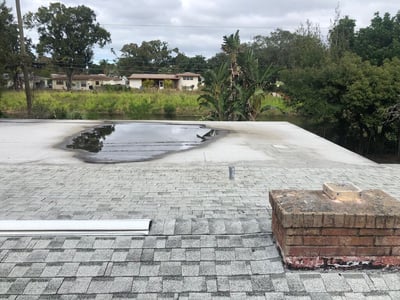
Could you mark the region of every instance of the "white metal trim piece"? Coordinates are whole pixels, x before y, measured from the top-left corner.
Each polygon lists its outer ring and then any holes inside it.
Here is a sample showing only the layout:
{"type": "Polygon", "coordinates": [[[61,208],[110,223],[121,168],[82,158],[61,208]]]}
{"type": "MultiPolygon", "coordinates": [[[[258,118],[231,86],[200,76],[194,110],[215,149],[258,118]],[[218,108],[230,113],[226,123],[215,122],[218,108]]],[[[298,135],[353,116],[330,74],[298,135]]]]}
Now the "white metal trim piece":
{"type": "Polygon", "coordinates": [[[148,235],[150,229],[151,219],[133,219],[131,220],[0,220],[0,236],[29,235],[148,235]]]}

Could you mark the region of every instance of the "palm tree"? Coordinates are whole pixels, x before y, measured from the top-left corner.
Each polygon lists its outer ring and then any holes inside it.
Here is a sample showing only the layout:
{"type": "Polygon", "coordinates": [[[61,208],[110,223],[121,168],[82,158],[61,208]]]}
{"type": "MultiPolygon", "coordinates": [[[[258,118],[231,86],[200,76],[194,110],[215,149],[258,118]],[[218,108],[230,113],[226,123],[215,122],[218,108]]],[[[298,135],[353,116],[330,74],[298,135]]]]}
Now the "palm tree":
{"type": "Polygon", "coordinates": [[[273,73],[271,66],[264,71],[260,70],[259,63],[252,50],[248,49],[239,58],[239,62],[241,66],[241,73],[238,82],[234,86],[237,91],[237,99],[236,103],[239,107],[238,109],[241,113],[241,119],[250,120],[254,121],[259,113],[269,108],[267,107],[262,107],[262,100],[266,95],[265,91],[270,87],[271,80],[273,73]]]}
{"type": "Polygon", "coordinates": [[[211,109],[211,113],[208,119],[221,121],[229,119],[229,115],[232,114],[232,109],[230,106],[229,100],[231,95],[231,89],[229,89],[229,75],[228,64],[224,63],[216,70],[210,70],[206,73],[205,80],[205,88],[203,89],[205,93],[199,96],[198,100],[200,105],[207,108],[211,109]]]}
{"type": "Polygon", "coordinates": [[[240,71],[240,69],[237,62],[238,56],[241,51],[241,46],[239,34],[239,30],[237,30],[235,34],[232,34],[228,36],[223,36],[223,43],[221,47],[222,50],[229,56],[230,62],[230,68],[232,81],[233,83],[238,76],[240,71]]]}

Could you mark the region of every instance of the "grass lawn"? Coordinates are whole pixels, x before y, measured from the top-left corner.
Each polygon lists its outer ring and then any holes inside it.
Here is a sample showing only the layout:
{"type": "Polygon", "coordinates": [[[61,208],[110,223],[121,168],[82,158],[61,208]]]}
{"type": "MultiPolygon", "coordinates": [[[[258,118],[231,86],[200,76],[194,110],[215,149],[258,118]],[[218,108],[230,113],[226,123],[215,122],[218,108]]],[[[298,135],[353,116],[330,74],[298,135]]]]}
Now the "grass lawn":
{"type": "MultiPolygon", "coordinates": [[[[33,118],[58,119],[175,119],[201,119],[206,117],[210,111],[199,106],[197,99],[201,92],[163,91],[125,91],[121,92],[111,91],[98,91],[94,92],[82,91],[33,91],[33,118]]],[[[1,96],[0,101],[0,111],[7,117],[18,117],[22,118],[26,117],[26,102],[24,92],[8,91],[4,91],[1,96]]],[[[270,96],[266,96],[262,105],[269,105],[275,108],[263,113],[263,115],[268,114],[277,114],[290,111],[282,99],[270,96]]]]}

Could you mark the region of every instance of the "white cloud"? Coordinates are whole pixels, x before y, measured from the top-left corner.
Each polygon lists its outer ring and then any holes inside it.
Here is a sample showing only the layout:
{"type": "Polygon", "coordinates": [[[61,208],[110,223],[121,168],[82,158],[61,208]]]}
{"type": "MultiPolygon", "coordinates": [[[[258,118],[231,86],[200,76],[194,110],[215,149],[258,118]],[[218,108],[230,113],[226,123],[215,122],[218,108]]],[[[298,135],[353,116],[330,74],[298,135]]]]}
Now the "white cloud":
{"type": "MultiPolygon", "coordinates": [[[[278,1],[256,0],[133,0],[106,1],[102,0],[65,0],[61,2],[68,6],[85,5],[91,7],[97,15],[97,20],[111,33],[112,43],[101,50],[96,49],[95,60],[106,59],[112,60],[115,58],[109,49],[120,50],[124,44],[133,43],[139,44],[143,41],[158,39],[168,42],[171,48],[177,47],[187,55],[192,56],[197,54],[209,57],[220,51],[222,36],[233,33],[239,28],[242,41],[248,41],[258,34],[266,35],[277,28],[289,30],[295,30],[301,24],[309,20],[319,25],[323,34],[327,33],[332,22],[335,17],[335,10],[338,5],[338,0],[282,0],[278,1]]],[[[342,16],[348,15],[355,20],[359,27],[364,27],[369,25],[374,13],[378,11],[383,15],[386,11],[394,15],[399,11],[398,1],[390,0],[383,1],[367,0],[340,0],[340,10],[342,16]]],[[[35,12],[39,6],[48,5],[51,1],[35,0],[21,0],[23,14],[29,11],[35,12]]],[[[8,6],[14,6],[15,1],[7,0],[8,6]]]]}

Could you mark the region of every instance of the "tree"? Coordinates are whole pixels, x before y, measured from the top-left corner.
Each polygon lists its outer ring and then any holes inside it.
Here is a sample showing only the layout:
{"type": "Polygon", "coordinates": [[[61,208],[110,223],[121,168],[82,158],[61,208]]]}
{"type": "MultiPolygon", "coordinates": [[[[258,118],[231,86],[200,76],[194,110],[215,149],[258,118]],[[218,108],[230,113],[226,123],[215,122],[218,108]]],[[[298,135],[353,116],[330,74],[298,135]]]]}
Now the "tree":
{"type": "Polygon", "coordinates": [[[344,17],[335,21],[332,29],[329,30],[329,35],[328,40],[329,38],[330,53],[336,60],[343,56],[345,52],[349,52],[354,48],[355,28],[356,25],[355,20],[351,19],[347,16],[344,17]]]}
{"type": "Polygon", "coordinates": [[[388,60],[381,66],[376,66],[358,56],[353,53],[347,53],[338,60],[330,60],[324,66],[311,68],[301,68],[283,71],[281,74],[285,90],[300,113],[321,126],[325,125],[334,129],[337,135],[337,142],[364,154],[381,151],[385,143],[389,143],[396,138],[394,131],[396,127],[385,123],[384,112],[388,107],[397,103],[400,92],[400,84],[397,79],[400,75],[400,60],[396,58],[392,60],[388,60]]]}
{"type": "Polygon", "coordinates": [[[221,64],[218,69],[214,70],[210,70],[206,72],[205,79],[205,86],[203,90],[203,94],[199,96],[198,100],[201,107],[202,106],[208,108],[212,111],[211,112],[208,119],[221,121],[228,120],[233,108],[229,106],[231,105],[229,99],[231,95],[230,82],[230,75],[227,61],[226,63],[221,64]]]}
{"type": "Polygon", "coordinates": [[[263,70],[260,68],[258,59],[256,58],[254,53],[251,49],[247,49],[244,53],[239,56],[238,61],[241,68],[241,74],[239,75],[238,82],[234,87],[237,91],[238,96],[235,105],[239,107],[239,108],[235,110],[241,112],[240,118],[247,120],[255,121],[257,116],[262,110],[266,109],[266,107],[262,107],[262,100],[265,96],[265,91],[271,87],[271,81],[273,76],[273,72],[271,66],[263,70]]]}
{"type": "Polygon", "coordinates": [[[241,45],[240,41],[239,30],[238,29],[235,33],[228,36],[223,36],[223,43],[221,47],[224,53],[228,56],[230,63],[231,82],[234,83],[238,77],[240,72],[240,69],[237,62],[238,56],[241,51],[241,45]]]}
{"type": "Polygon", "coordinates": [[[354,47],[353,51],[363,58],[363,60],[368,60],[375,65],[382,65],[385,59],[390,59],[394,57],[400,57],[400,13],[399,11],[395,17],[391,17],[389,13],[385,13],[382,18],[377,11],[371,22],[370,26],[360,29],[356,35],[354,41],[354,47]]]}
{"type": "Polygon", "coordinates": [[[267,68],[271,65],[275,69],[279,69],[317,66],[323,64],[326,57],[326,47],[321,37],[320,31],[318,26],[314,25],[310,22],[306,22],[306,24],[301,26],[293,33],[289,31],[278,29],[270,34],[269,36],[256,36],[253,41],[253,42],[248,45],[254,52],[259,61],[262,68],[267,68]]]}
{"type": "Polygon", "coordinates": [[[272,75],[271,69],[269,68],[262,72],[258,60],[251,49],[245,49],[240,43],[240,39],[238,31],[236,33],[223,37],[223,43],[221,47],[226,56],[219,56],[227,58],[219,67],[206,73],[204,93],[199,98],[200,105],[208,107],[212,110],[210,117],[217,120],[255,120],[258,113],[262,111],[261,101],[265,94],[265,90],[269,88],[272,75]]]}
{"type": "Polygon", "coordinates": [[[161,68],[169,68],[172,63],[172,52],[179,53],[179,49],[170,49],[167,42],[165,42],[158,40],[153,40],[149,41],[143,41],[140,46],[135,43],[125,44],[121,50],[122,54],[118,62],[118,66],[122,75],[129,75],[133,73],[158,73],[161,68]]]}
{"type": "MultiPolygon", "coordinates": [[[[14,81],[14,88],[22,87],[22,84],[19,84],[19,75],[21,70],[20,61],[20,47],[18,41],[18,28],[13,16],[10,8],[6,7],[5,1],[0,4],[0,37],[1,35],[0,44],[0,81],[4,80],[2,75],[6,73],[10,73],[8,77],[14,81]]],[[[2,82],[3,85],[6,82],[2,82]]]]}
{"type": "Polygon", "coordinates": [[[54,64],[63,68],[67,76],[67,88],[71,90],[72,82],[72,77],[74,72],[84,70],[90,63],[93,57],[93,48],[96,44],[102,47],[107,43],[111,42],[110,35],[96,20],[96,14],[89,8],[82,5],[75,7],[67,7],[61,3],[52,3],[47,7],[41,6],[36,13],[28,13],[26,16],[26,22],[31,28],[36,27],[39,35],[39,42],[36,48],[39,55],[47,53],[51,55],[53,60],[54,64]]]}

